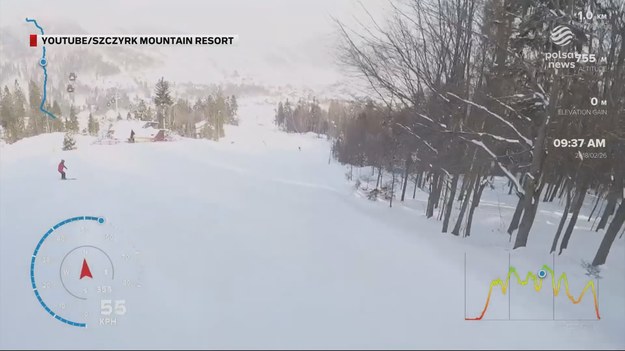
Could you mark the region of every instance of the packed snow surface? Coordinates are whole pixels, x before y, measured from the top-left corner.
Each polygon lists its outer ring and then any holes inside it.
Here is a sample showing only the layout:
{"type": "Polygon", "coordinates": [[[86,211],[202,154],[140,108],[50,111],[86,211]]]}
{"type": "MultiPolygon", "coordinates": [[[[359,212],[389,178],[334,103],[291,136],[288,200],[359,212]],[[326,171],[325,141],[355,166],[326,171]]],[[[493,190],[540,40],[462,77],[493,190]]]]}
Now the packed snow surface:
{"type": "MultiPolygon", "coordinates": [[[[465,321],[465,317],[480,313],[491,281],[507,273],[509,258],[522,275],[553,262],[548,250],[564,206],[541,203],[527,248],[512,251],[506,228],[514,210],[516,195],[508,195],[505,180],[496,180],[477,209],[471,237],[463,238],[440,232],[441,222],[424,216],[428,190],[417,189],[415,200],[409,185],[406,202],[370,201],[345,178],[350,169],[330,158],[330,142],[323,137],[281,133],[272,124],[274,105],[260,100],[241,101],[240,126],[229,126],[220,142],[186,139],[173,142],[97,145],[92,137],[78,136],[78,150],[61,151],[63,134],[43,135],[0,146],[0,348],[8,348],[358,348],[625,348],[625,299],[625,251],[622,238],[617,240],[602,270],[599,292],[601,320],[595,322],[591,293],[578,306],[570,303],[563,292],[555,300],[558,316],[573,316],[590,321],[465,321]],[[35,245],[48,228],[64,219],[84,215],[100,215],[123,230],[134,247],[141,251],[142,285],[129,299],[127,316],[117,327],[76,328],[60,323],[42,309],[32,291],[28,270],[35,245]],[[55,165],[65,158],[69,175],[77,181],[60,181],[55,165]]],[[[557,272],[566,272],[575,296],[589,279],[580,262],[592,259],[604,232],[590,231],[589,204],[583,210],[567,251],[556,258],[557,272]]],[[[487,316],[507,318],[509,313],[526,317],[552,315],[553,301],[549,283],[540,293],[512,282],[510,299],[495,288],[487,316]]],[[[371,168],[352,169],[353,178],[371,175],[371,168]]]]}

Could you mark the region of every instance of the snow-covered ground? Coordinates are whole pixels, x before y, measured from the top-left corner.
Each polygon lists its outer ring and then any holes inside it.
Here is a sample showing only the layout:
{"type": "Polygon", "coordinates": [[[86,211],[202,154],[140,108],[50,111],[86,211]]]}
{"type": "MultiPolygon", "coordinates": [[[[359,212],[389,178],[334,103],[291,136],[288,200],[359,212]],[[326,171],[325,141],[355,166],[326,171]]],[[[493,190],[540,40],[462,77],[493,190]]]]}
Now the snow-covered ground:
{"type": "MultiPolygon", "coordinates": [[[[62,134],[43,135],[0,147],[0,348],[414,348],[625,348],[625,247],[623,239],[617,240],[602,271],[599,292],[601,321],[571,321],[572,317],[593,319],[594,311],[590,293],[577,306],[570,303],[563,292],[553,300],[549,283],[540,293],[512,282],[510,299],[495,289],[487,317],[502,318],[512,317],[533,319],[552,316],[554,303],[559,317],[570,321],[465,321],[465,303],[468,316],[479,315],[491,280],[505,277],[510,261],[523,275],[553,261],[548,252],[562,209],[558,204],[541,204],[527,248],[510,252],[509,236],[504,232],[514,209],[516,197],[507,194],[504,182],[496,182],[494,190],[487,189],[476,215],[471,237],[463,239],[440,233],[441,222],[424,217],[427,194],[419,190],[413,201],[411,187],[405,203],[372,202],[363,197],[344,176],[348,169],[329,159],[329,141],[316,136],[285,134],[272,127],[273,105],[250,100],[240,102],[241,126],[226,129],[226,137],[218,142],[184,139],[178,142],[105,145],[93,145],[90,137],[78,136],[78,150],[61,152],[62,134]],[[128,305],[127,317],[116,327],[75,328],[56,321],[41,308],[32,291],[29,274],[32,251],[46,229],[67,217],[96,214],[103,216],[128,235],[128,241],[141,252],[142,286],[128,305]],[[60,182],[55,167],[62,157],[75,181],[60,182]]],[[[567,251],[556,258],[556,273],[566,272],[573,294],[577,296],[589,278],[581,267],[581,260],[591,260],[603,234],[591,231],[585,207],[567,251]]]]}

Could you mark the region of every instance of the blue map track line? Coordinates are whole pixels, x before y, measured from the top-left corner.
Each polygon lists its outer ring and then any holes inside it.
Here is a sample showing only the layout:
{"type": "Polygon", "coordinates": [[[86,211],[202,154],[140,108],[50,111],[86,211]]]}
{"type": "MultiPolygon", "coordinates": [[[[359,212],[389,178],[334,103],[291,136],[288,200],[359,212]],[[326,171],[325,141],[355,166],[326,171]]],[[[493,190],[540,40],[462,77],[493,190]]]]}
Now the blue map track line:
{"type": "MultiPolygon", "coordinates": [[[[47,94],[47,81],[48,77],[47,70],[46,47],[42,45],[42,56],[39,62],[40,67],[42,67],[44,75],[43,88],[42,100],[39,108],[41,112],[49,116],[50,118],[54,119],[58,118],[56,116],[44,108],[46,100],[47,94]]],[[[41,35],[44,35],[44,29],[39,25],[35,19],[25,18],[26,22],[33,23],[40,32],[41,35]]]]}

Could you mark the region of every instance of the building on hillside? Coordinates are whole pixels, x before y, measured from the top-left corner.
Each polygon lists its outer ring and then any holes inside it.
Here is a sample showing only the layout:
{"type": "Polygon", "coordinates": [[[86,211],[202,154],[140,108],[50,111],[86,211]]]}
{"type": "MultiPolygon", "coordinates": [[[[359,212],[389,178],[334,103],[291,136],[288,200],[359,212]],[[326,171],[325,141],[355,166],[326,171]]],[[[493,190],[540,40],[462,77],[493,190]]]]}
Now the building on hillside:
{"type": "Polygon", "coordinates": [[[108,133],[109,137],[122,141],[133,142],[143,142],[164,141],[168,140],[168,130],[158,128],[158,122],[129,120],[121,120],[113,123],[108,133]]]}

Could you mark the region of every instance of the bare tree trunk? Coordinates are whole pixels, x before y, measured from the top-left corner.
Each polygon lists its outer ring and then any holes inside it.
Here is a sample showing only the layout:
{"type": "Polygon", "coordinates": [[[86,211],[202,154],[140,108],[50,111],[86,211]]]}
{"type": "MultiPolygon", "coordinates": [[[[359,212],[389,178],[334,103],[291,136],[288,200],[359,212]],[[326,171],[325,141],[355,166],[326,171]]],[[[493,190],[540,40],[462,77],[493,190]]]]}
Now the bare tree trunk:
{"type": "Polygon", "coordinates": [[[462,201],[469,185],[469,182],[473,179],[467,174],[466,173],[463,177],[463,181],[462,184],[461,189],[458,196],[458,201],[462,201]]]}
{"type": "Polygon", "coordinates": [[[566,181],[563,176],[560,176],[557,181],[554,188],[552,191],[548,200],[548,202],[552,202],[554,199],[560,187],[563,186],[566,181]]]}
{"type": "Polygon", "coordinates": [[[469,212],[467,223],[467,227],[465,229],[465,237],[470,236],[471,232],[472,222],[475,210],[478,206],[484,189],[487,183],[485,176],[480,184],[480,177],[476,178],[476,183],[472,201],[471,202],[471,206],[469,212]]]}
{"type": "Polygon", "coordinates": [[[449,187],[447,184],[447,178],[443,175],[441,178],[441,185],[442,197],[439,198],[439,201],[437,207],[435,207],[439,209],[437,218],[438,220],[442,220],[443,218],[443,214],[445,210],[449,191],[449,187]]]}
{"type": "MultiPolygon", "coordinates": [[[[464,199],[455,225],[454,228],[451,233],[457,236],[459,235],[462,223],[468,204],[470,201],[470,196],[466,195],[464,199]]],[[[466,191],[469,193],[473,190],[474,184],[474,182],[472,178],[469,187],[470,188],[466,191]]]]}
{"type": "Polygon", "coordinates": [[[445,233],[447,232],[454,201],[458,182],[458,174],[453,174],[450,187],[450,195],[445,209],[445,213],[443,223],[442,232],[445,233]]]}
{"type": "Polygon", "coordinates": [[[592,262],[592,266],[597,266],[601,265],[605,263],[609,252],[619,230],[625,222],[625,200],[620,203],[617,211],[604,236],[597,252],[592,262]]]}
{"type": "Polygon", "coordinates": [[[434,213],[434,209],[435,205],[438,201],[439,195],[440,197],[440,192],[438,188],[439,178],[440,176],[436,170],[433,176],[430,185],[431,185],[431,189],[430,193],[428,197],[428,201],[426,213],[426,218],[431,218],[434,213]]]}
{"type": "MultiPolygon", "coordinates": [[[[525,195],[528,200],[526,201],[524,210],[515,242],[514,248],[523,247],[526,245],[528,236],[534,221],[535,217],[538,207],[541,192],[544,184],[540,184],[536,190],[530,191],[531,197],[528,197],[528,194],[525,195]]],[[[534,186],[534,181],[528,180],[528,188],[532,190],[534,186]]]]}
{"type": "Polygon", "coordinates": [[[514,214],[507,231],[510,236],[517,229],[520,221],[521,216],[523,212],[523,195],[522,194],[517,203],[517,205],[514,214]]]}
{"type": "Polygon", "coordinates": [[[608,194],[607,204],[604,210],[598,225],[597,226],[596,231],[600,231],[598,230],[605,228],[606,224],[607,224],[610,217],[613,214],[616,207],[617,198],[611,194],[608,194]]]}
{"type": "MultiPolygon", "coordinates": [[[[591,226],[591,230],[594,230],[596,228],[595,226],[600,218],[599,215],[597,215],[594,220],[591,226]]],[[[604,206],[605,201],[601,201],[598,211],[601,213],[601,212],[603,208],[603,204],[604,206]]]]}
{"type": "Polygon", "coordinates": [[[394,191],[395,179],[396,178],[395,173],[392,168],[392,164],[391,167],[392,179],[391,186],[391,190],[389,203],[389,207],[392,207],[392,203],[394,195],[394,191]]]}
{"type": "Polygon", "coordinates": [[[575,198],[573,202],[572,215],[564,235],[558,254],[561,254],[567,247],[579,214],[581,208],[583,204],[588,187],[588,180],[582,180],[582,183],[576,193],[575,198]]]}
{"type": "Polygon", "coordinates": [[[594,205],[592,210],[588,218],[588,222],[590,222],[593,215],[594,214],[598,204],[601,198],[602,197],[598,194],[597,193],[597,198],[594,205]]]}
{"type": "MultiPolygon", "coordinates": [[[[556,115],[556,103],[550,105],[548,115],[542,116],[543,120],[538,129],[534,145],[534,153],[529,173],[524,186],[525,194],[523,198],[524,206],[524,213],[521,220],[513,248],[525,247],[531,230],[537,209],[540,197],[540,193],[544,184],[542,177],[543,175],[543,165],[546,158],[547,128],[549,124],[550,116],[556,115]]],[[[560,78],[555,77],[551,91],[551,99],[556,100],[560,94],[560,78]]]]}
{"type": "MultiPolygon", "coordinates": [[[[570,182],[570,178],[567,177],[564,181],[564,183],[560,191],[558,195],[557,194],[558,198],[561,198],[566,188],[566,185],[570,182]]],[[[553,201],[554,198],[552,197],[551,201],[553,201]]],[[[555,192],[554,195],[555,197],[555,192]]]]}
{"type": "Polygon", "coordinates": [[[610,216],[613,214],[616,207],[617,200],[621,197],[621,193],[623,188],[623,181],[621,177],[617,173],[608,192],[607,203],[599,223],[596,229],[598,231],[606,226],[608,222],[610,216]]]}
{"type": "Polygon", "coordinates": [[[548,199],[551,192],[553,188],[554,187],[552,183],[549,183],[545,192],[545,194],[543,198],[543,202],[547,202],[548,199]]]}
{"type": "Polygon", "coordinates": [[[565,207],[555,236],[551,247],[550,252],[551,253],[555,252],[561,233],[565,223],[568,216],[571,200],[571,191],[567,191],[567,197],[565,207]]]}
{"type": "Polygon", "coordinates": [[[447,180],[447,179],[446,175],[441,175],[439,176],[438,187],[438,200],[435,202],[434,207],[435,209],[439,209],[439,215],[441,209],[444,205],[443,201],[444,199],[440,197],[443,190],[446,192],[448,191],[448,188],[446,184],[447,180]]]}
{"type": "Polygon", "coordinates": [[[411,164],[412,159],[409,154],[405,161],[405,167],[402,192],[401,199],[402,203],[403,202],[405,198],[406,188],[407,190],[409,172],[411,164]]]}
{"type": "Polygon", "coordinates": [[[418,176],[418,186],[419,188],[423,188],[424,183],[423,178],[424,180],[423,174],[424,176],[424,172],[420,172],[418,176]]]}

